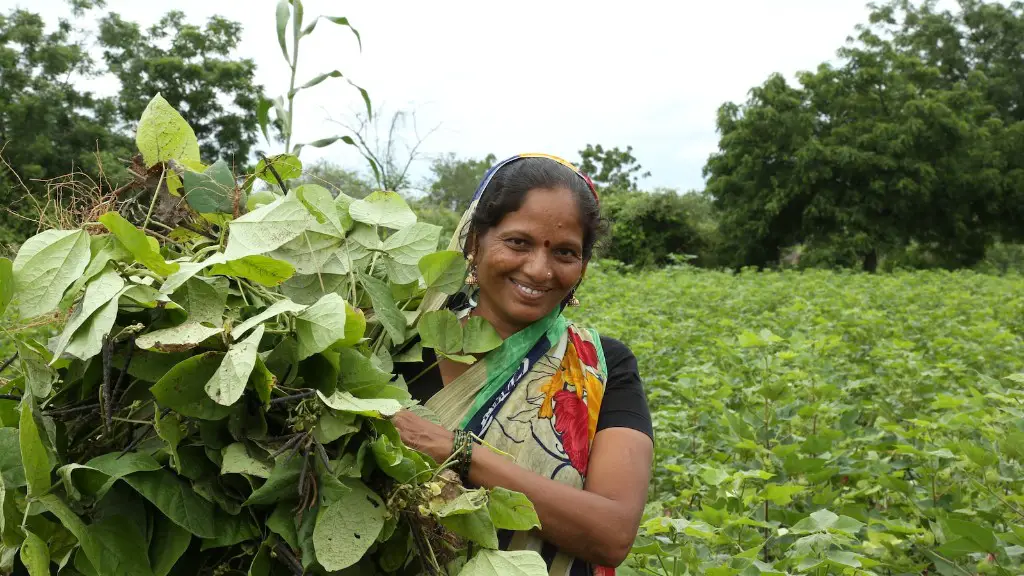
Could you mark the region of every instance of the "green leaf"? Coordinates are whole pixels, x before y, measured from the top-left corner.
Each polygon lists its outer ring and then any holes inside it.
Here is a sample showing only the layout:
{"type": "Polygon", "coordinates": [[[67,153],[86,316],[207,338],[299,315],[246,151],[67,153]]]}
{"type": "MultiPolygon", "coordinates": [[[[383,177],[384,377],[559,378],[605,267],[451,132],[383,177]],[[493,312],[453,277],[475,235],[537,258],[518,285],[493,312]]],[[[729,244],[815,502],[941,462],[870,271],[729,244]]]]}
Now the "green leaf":
{"type": "Polygon", "coordinates": [[[296,303],[286,298],[278,301],[271,305],[261,312],[247,319],[233,328],[230,334],[233,340],[237,340],[242,337],[247,331],[265,321],[281,314],[301,312],[307,308],[307,306],[296,303]]]}
{"type": "Polygon", "coordinates": [[[272,563],[270,549],[267,544],[261,545],[250,566],[248,572],[248,576],[270,576],[272,563]]]}
{"type": "Polygon", "coordinates": [[[218,326],[222,326],[225,306],[228,295],[227,288],[228,282],[223,278],[209,279],[201,277],[194,277],[186,281],[184,285],[173,293],[173,301],[185,310],[189,321],[218,326]]]}
{"type": "Polygon", "coordinates": [[[216,525],[214,504],[202,498],[195,493],[189,483],[169,470],[163,469],[158,471],[133,473],[122,479],[154,505],[173,522],[191,533],[202,538],[214,538],[219,536],[216,525]]]}
{"type": "Polygon", "coordinates": [[[59,379],[56,371],[48,365],[46,357],[49,353],[34,343],[24,340],[16,339],[14,343],[18,354],[18,362],[27,388],[38,398],[45,398],[51,393],[53,383],[59,379]]]}
{"type": "Polygon", "coordinates": [[[295,487],[301,471],[301,463],[300,458],[290,457],[288,453],[278,457],[267,481],[253,492],[245,502],[246,506],[262,506],[272,504],[295,495],[295,487]]]}
{"type": "Polygon", "coordinates": [[[161,276],[166,276],[179,270],[178,263],[167,263],[150,241],[145,233],[137,228],[116,212],[108,212],[97,219],[111,232],[124,247],[132,253],[137,261],[161,276]]]}
{"type": "Polygon", "coordinates": [[[728,480],[730,476],[728,473],[720,468],[705,466],[701,474],[702,481],[711,486],[717,486],[728,480]]]}
{"type": "Polygon", "coordinates": [[[164,352],[179,352],[191,349],[207,339],[222,332],[222,328],[204,326],[196,322],[189,321],[180,325],[147,333],[139,337],[136,341],[136,345],[140,348],[150,350],[156,350],[164,352]]]}
{"type": "Polygon", "coordinates": [[[384,524],[385,506],[378,496],[358,480],[349,480],[344,483],[351,489],[338,500],[321,507],[317,516],[316,523],[313,533],[313,541],[317,561],[328,571],[342,570],[358,562],[377,538],[384,524]]]}
{"type": "Polygon", "coordinates": [[[246,474],[266,479],[270,477],[271,472],[273,468],[272,464],[252,456],[244,444],[239,442],[235,442],[222,450],[222,459],[221,474],[246,474]]]}
{"type": "Polygon", "coordinates": [[[417,264],[428,289],[434,289],[445,294],[455,294],[462,288],[466,274],[466,261],[461,252],[448,250],[436,252],[423,256],[417,264]]]}
{"type": "Polygon", "coordinates": [[[137,472],[148,472],[158,470],[162,468],[150,455],[138,452],[130,452],[123,455],[117,452],[111,452],[96,457],[90,460],[84,465],[71,464],[64,466],[58,471],[65,480],[65,486],[69,484],[73,477],[80,478],[79,484],[91,495],[97,500],[102,499],[118,479],[137,472]]]}
{"type": "Polygon", "coordinates": [[[822,509],[815,512],[793,525],[791,531],[795,533],[807,533],[826,530],[836,524],[840,517],[829,510],[822,509]]]}
{"type": "Polygon", "coordinates": [[[154,521],[153,532],[149,547],[149,556],[154,576],[167,576],[177,562],[185,552],[191,543],[192,534],[172,521],[167,517],[161,514],[156,514],[154,521]]]}
{"type": "Polygon", "coordinates": [[[285,59],[291,67],[291,60],[289,56],[286,41],[286,34],[287,26],[290,16],[290,7],[289,0],[279,0],[276,9],[276,24],[278,41],[285,59]]]}
{"type": "Polygon", "coordinates": [[[524,531],[542,527],[533,505],[525,495],[519,492],[511,491],[501,487],[495,487],[488,492],[488,511],[495,528],[519,531],[524,531]]]}
{"type": "Polygon", "coordinates": [[[28,239],[21,246],[11,268],[14,277],[15,293],[19,300],[19,316],[29,318],[50,312],[59,304],[66,289],[85,271],[90,259],[90,243],[88,234],[84,231],[47,230],[28,239]]]}
{"type": "Polygon", "coordinates": [[[250,280],[264,286],[277,286],[292,276],[295,272],[295,268],[288,263],[262,255],[252,255],[237,260],[233,260],[223,264],[218,264],[211,267],[210,274],[236,277],[250,280]]]}
{"type": "Polygon", "coordinates": [[[424,313],[417,324],[417,329],[424,347],[433,348],[443,354],[456,354],[463,349],[463,329],[456,315],[451,310],[439,310],[424,313]]]}
{"type": "Polygon", "coordinates": [[[305,184],[294,189],[295,195],[315,218],[319,224],[328,224],[329,228],[320,232],[336,234],[340,237],[344,236],[346,228],[343,224],[334,198],[328,190],[322,186],[315,184],[305,184]]]}
{"type": "Polygon", "coordinates": [[[13,272],[13,265],[12,261],[6,258],[0,258],[0,316],[1,318],[12,300],[15,290],[15,280],[13,272]]]}
{"type": "Polygon", "coordinates": [[[315,303],[296,316],[295,328],[298,341],[298,359],[301,360],[326,349],[336,342],[345,338],[346,304],[343,298],[334,292],[323,296],[315,303]]]}
{"type": "Polygon", "coordinates": [[[28,572],[29,576],[49,576],[50,554],[46,543],[32,532],[26,529],[25,532],[25,539],[21,546],[20,553],[21,560],[28,572]]]}
{"type": "Polygon", "coordinates": [[[339,70],[334,70],[330,72],[320,74],[300,86],[293,89],[288,92],[288,96],[294,96],[298,91],[316,86],[320,83],[329,78],[340,78],[344,76],[339,70]]]}
{"type": "Polygon", "coordinates": [[[170,408],[185,416],[209,420],[218,420],[226,417],[232,412],[230,408],[216,403],[206,394],[205,385],[219,368],[224,354],[216,352],[207,352],[189,358],[176,365],[161,378],[150,390],[156,398],[159,405],[170,408]]]}
{"type": "Polygon", "coordinates": [[[376,317],[384,327],[392,342],[397,343],[404,342],[407,324],[405,316],[395,303],[388,286],[376,278],[363,274],[359,274],[359,280],[370,297],[376,317]]]}
{"type": "Polygon", "coordinates": [[[499,544],[495,527],[487,510],[481,509],[475,511],[441,517],[438,522],[453,532],[486,548],[497,549],[499,544]]]}
{"type": "Polygon", "coordinates": [[[282,180],[286,181],[300,177],[302,170],[302,163],[299,158],[291,154],[279,154],[259,161],[256,166],[255,171],[255,176],[260,179],[271,184],[277,185],[278,181],[268,166],[273,167],[282,180]]]}
{"type": "Polygon", "coordinates": [[[240,399],[245,389],[255,364],[259,345],[264,333],[264,327],[261,323],[250,336],[231,345],[217,370],[207,382],[205,388],[207,395],[217,403],[226,406],[231,406],[240,399]]]}
{"type": "Polygon", "coordinates": [[[246,203],[240,192],[236,206],[236,181],[227,163],[222,159],[217,161],[202,172],[186,170],[182,178],[185,200],[195,211],[204,214],[222,213],[227,214],[233,214],[246,203]]]}
{"type": "Polygon", "coordinates": [[[274,201],[231,221],[228,225],[230,234],[224,254],[228,261],[236,260],[247,256],[268,253],[280,247],[299,236],[317,222],[315,219],[296,197],[285,197],[274,201]]]}
{"type": "Polygon", "coordinates": [[[380,387],[389,383],[392,377],[390,373],[377,368],[372,361],[357,350],[349,348],[339,349],[340,361],[340,376],[339,389],[347,391],[360,398],[373,398],[379,396],[380,387]]]}
{"type": "MultiPolygon", "coordinates": [[[[297,237],[269,253],[270,257],[284,261],[292,265],[299,274],[313,275],[317,288],[321,288],[320,284],[325,274],[348,274],[351,268],[342,248],[344,241],[337,233],[326,233],[315,231],[304,231],[297,237]]],[[[332,290],[322,289],[321,294],[332,290]]],[[[314,223],[314,225],[326,228],[326,224],[322,226],[314,223]]]]}
{"type": "Polygon", "coordinates": [[[86,359],[98,355],[102,349],[103,337],[109,334],[116,320],[118,309],[118,299],[114,298],[90,316],[86,322],[74,335],[65,350],[65,354],[81,359],[86,359]]]}
{"type": "Polygon", "coordinates": [[[397,192],[387,191],[376,191],[364,198],[352,202],[349,208],[349,212],[354,221],[374,226],[378,226],[398,230],[408,227],[416,223],[416,216],[402,197],[397,192]]]}
{"type": "Polygon", "coordinates": [[[769,483],[761,493],[761,498],[780,506],[787,506],[792,502],[793,496],[804,491],[804,487],[796,485],[788,484],[779,485],[775,483],[769,483]]]}
{"type": "Polygon", "coordinates": [[[158,93],[149,103],[139,120],[136,135],[136,144],[142,154],[147,169],[158,163],[174,160],[187,164],[200,162],[200,153],[197,139],[193,130],[179,113],[158,93]]]}
{"type": "Polygon", "coordinates": [[[464,327],[463,346],[463,351],[469,354],[486,353],[498,347],[502,344],[502,338],[488,321],[482,317],[474,316],[468,319],[464,327]]]}
{"type": "Polygon", "coordinates": [[[19,426],[19,439],[21,458],[28,490],[28,495],[37,497],[48,491],[51,486],[51,479],[50,472],[52,468],[51,462],[46,445],[43,440],[45,432],[40,426],[36,413],[37,409],[33,395],[25,394],[22,399],[19,426]]]}
{"type": "Polygon", "coordinates": [[[996,553],[998,544],[997,539],[993,531],[978,524],[955,518],[946,518],[943,522],[944,529],[948,535],[955,535],[966,539],[972,542],[984,552],[996,553]]]}
{"type": "Polygon", "coordinates": [[[383,250],[395,261],[406,266],[417,266],[423,257],[432,253],[438,245],[441,230],[440,226],[419,222],[417,222],[400,230],[389,236],[383,243],[383,250]]]}
{"type": "Polygon", "coordinates": [[[0,477],[8,489],[20,488],[26,485],[25,473],[21,458],[19,433],[18,428],[10,427],[0,427],[0,477]]]}
{"type": "Polygon", "coordinates": [[[317,394],[325,405],[336,410],[377,418],[390,416],[398,412],[402,406],[399,401],[387,398],[366,399],[358,398],[346,391],[338,390],[328,397],[317,390],[317,394]]]}
{"type": "Polygon", "coordinates": [[[120,517],[108,518],[88,526],[55,494],[46,494],[37,499],[50,512],[57,517],[62,525],[66,528],[78,539],[85,554],[96,573],[102,575],[115,574],[129,576],[150,576],[152,573],[146,553],[146,546],[141,534],[120,517]]]}
{"type": "Polygon", "coordinates": [[[459,573],[460,576],[546,576],[548,572],[544,559],[535,551],[506,551],[482,549],[471,559],[459,573]]]}
{"type": "Polygon", "coordinates": [[[376,462],[381,471],[400,483],[408,483],[417,474],[416,465],[412,460],[405,458],[403,447],[395,444],[386,436],[382,435],[371,443],[371,448],[376,462]]]}
{"type": "MultiPolygon", "coordinates": [[[[101,274],[87,285],[84,296],[68,320],[55,345],[53,356],[54,362],[60,357],[75,334],[96,311],[117,297],[125,285],[123,278],[111,267],[107,267],[101,274]]],[[[87,359],[93,355],[90,355],[80,359],[87,359]]]]}
{"type": "Polygon", "coordinates": [[[360,425],[357,421],[357,415],[349,413],[334,413],[330,411],[323,411],[320,416],[317,425],[313,431],[313,435],[316,440],[322,444],[328,444],[342,437],[360,431],[360,425]]]}
{"type": "Polygon", "coordinates": [[[285,502],[277,505],[272,513],[268,518],[266,524],[269,529],[280,536],[292,549],[297,549],[299,546],[294,513],[290,511],[294,507],[294,503],[285,502]]]}
{"type": "Polygon", "coordinates": [[[261,403],[265,406],[269,405],[273,388],[276,384],[276,378],[273,374],[267,367],[263,360],[257,357],[251,379],[253,386],[261,403]]]}

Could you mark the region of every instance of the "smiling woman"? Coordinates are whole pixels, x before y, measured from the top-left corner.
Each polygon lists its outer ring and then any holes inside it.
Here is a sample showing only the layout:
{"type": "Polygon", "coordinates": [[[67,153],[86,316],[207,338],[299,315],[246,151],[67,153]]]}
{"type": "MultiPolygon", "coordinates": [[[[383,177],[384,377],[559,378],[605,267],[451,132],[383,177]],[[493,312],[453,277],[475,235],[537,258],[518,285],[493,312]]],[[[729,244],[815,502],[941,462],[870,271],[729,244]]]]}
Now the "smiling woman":
{"type": "Polygon", "coordinates": [[[465,289],[437,306],[453,310],[465,321],[474,316],[487,320],[503,338],[501,346],[469,365],[437,356],[427,347],[420,362],[398,364],[396,369],[405,377],[411,394],[435,413],[443,425],[436,424],[403,410],[392,419],[405,443],[442,462],[454,456],[465,483],[489,488],[502,487],[526,494],[535,506],[542,527],[531,531],[502,530],[499,545],[506,550],[534,550],[542,554],[552,575],[614,574],[633,543],[646,499],[653,448],[653,429],[635,357],[624,344],[570,323],[561,313],[565,306],[578,304],[576,293],[583,279],[594,246],[603,229],[597,196],[589,179],[562,159],[533,153],[510,158],[488,171],[452,242],[452,248],[463,250],[470,265],[465,289]],[[472,449],[474,436],[483,440],[489,448],[472,449]]]}

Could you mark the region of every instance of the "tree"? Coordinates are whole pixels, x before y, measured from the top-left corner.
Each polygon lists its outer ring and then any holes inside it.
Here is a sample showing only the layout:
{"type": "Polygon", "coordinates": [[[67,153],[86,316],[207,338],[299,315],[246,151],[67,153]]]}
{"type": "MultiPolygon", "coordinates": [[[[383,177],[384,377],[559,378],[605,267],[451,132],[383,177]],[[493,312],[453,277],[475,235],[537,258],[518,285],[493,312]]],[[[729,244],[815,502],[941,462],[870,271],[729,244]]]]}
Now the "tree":
{"type": "Polygon", "coordinates": [[[588,144],[585,149],[580,151],[581,160],[578,167],[591,178],[596,186],[622,191],[629,190],[633,191],[638,190],[639,179],[649,177],[651,172],[645,171],[641,172],[642,167],[632,153],[632,146],[628,146],[624,151],[617,147],[606,149],[601,145],[594,145],[588,144]]]}
{"type": "Polygon", "coordinates": [[[242,30],[241,24],[216,16],[210,17],[204,28],[187,22],[183,11],[170,11],[156,24],[144,31],[135,23],[126,21],[113,12],[101,20],[99,38],[109,70],[122,82],[117,106],[122,120],[130,129],[140,116],[147,102],[159,92],[193,127],[199,141],[202,157],[209,160],[222,159],[235,165],[238,172],[248,165],[258,129],[256,110],[262,87],[254,84],[255,62],[234,56],[242,30]]]}
{"type": "MultiPolygon", "coordinates": [[[[1007,217],[1007,213],[1019,215],[1024,179],[1020,161],[1024,150],[1024,125],[1014,119],[1016,105],[994,97],[1009,80],[989,78],[976,55],[978,38],[963,24],[971,9],[984,12],[980,3],[965,2],[959,16],[933,13],[930,2],[919,9],[902,0],[874,9],[870,25],[858,27],[858,36],[839,52],[841,64],[799,74],[800,87],[791,87],[778,75],[752,91],[745,105],[726,104],[719,111],[720,150],[705,165],[708,187],[723,215],[722,228],[737,265],[765,265],[778,259],[780,247],[799,242],[811,248],[842,247],[858,256],[864,269],[874,271],[883,252],[915,243],[929,247],[951,267],[974,265],[998,237],[1024,232],[1019,221],[1007,217]],[[899,13],[904,13],[903,25],[895,25],[899,13]]],[[[1024,18],[1024,4],[999,13],[1016,23],[1024,18]]]]}
{"type": "Polygon", "coordinates": [[[453,153],[448,153],[433,160],[430,168],[433,175],[433,179],[428,188],[427,200],[436,205],[460,213],[468,209],[477,188],[489,169],[497,162],[495,154],[489,154],[482,160],[470,158],[460,159],[453,153]]]}
{"type": "Polygon", "coordinates": [[[115,185],[125,173],[119,159],[128,157],[132,148],[131,140],[115,130],[117,110],[112,100],[98,97],[79,89],[75,79],[95,76],[98,72],[79,39],[79,32],[68,19],[61,19],[54,31],[48,32],[40,15],[16,8],[0,16],[0,145],[5,163],[0,164],[0,203],[4,208],[0,213],[0,242],[20,241],[36,229],[36,223],[7,213],[9,207],[30,213],[23,216],[32,217],[30,203],[21,199],[30,191],[40,199],[45,196],[46,184],[41,181],[76,171],[101,183],[100,174],[115,185]]]}

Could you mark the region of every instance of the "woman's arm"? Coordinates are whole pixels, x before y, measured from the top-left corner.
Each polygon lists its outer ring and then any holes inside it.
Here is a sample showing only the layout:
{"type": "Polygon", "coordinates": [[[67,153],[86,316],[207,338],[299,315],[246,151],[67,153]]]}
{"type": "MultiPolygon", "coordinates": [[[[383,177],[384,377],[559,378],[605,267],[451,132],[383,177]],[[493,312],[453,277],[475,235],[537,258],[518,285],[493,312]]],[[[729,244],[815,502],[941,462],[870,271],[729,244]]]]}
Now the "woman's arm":
{"type": "MultiPolygon", "coordinates": [[[[489,488],[497,486],[524,493],[535,506],[542,526],[541,533],[544,538],[564,551],[585,561],[602,566],[617,566],[626,558],[635,538],[646,500],[653,454],[653,443],[646,434],[627,428],[606,428],[596,434],[591,450],[587,479],[583,491],[539,475],[486,448],[478,447],[473,452],[469,479],[474,484],[489,488]]],[[[392,419],[406,445],[426,453],[438,461],[443,461],[451,454],[452,433],[407,411],[402,411],[392,419]]]]}

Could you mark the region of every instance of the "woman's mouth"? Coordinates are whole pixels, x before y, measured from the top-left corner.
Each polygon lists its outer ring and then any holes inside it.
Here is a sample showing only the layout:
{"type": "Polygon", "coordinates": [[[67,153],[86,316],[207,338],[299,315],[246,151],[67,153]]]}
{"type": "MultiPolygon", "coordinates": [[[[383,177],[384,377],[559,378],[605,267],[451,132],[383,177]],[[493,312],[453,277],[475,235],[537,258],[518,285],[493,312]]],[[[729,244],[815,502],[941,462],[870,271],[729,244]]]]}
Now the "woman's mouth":
{"type": "Polygon", "coordinates": [[[548,292],[550,290],[533,288],[520,283],[514,280],[510,279],[520,294],[529,299],[538,299],[548,292]]]}

